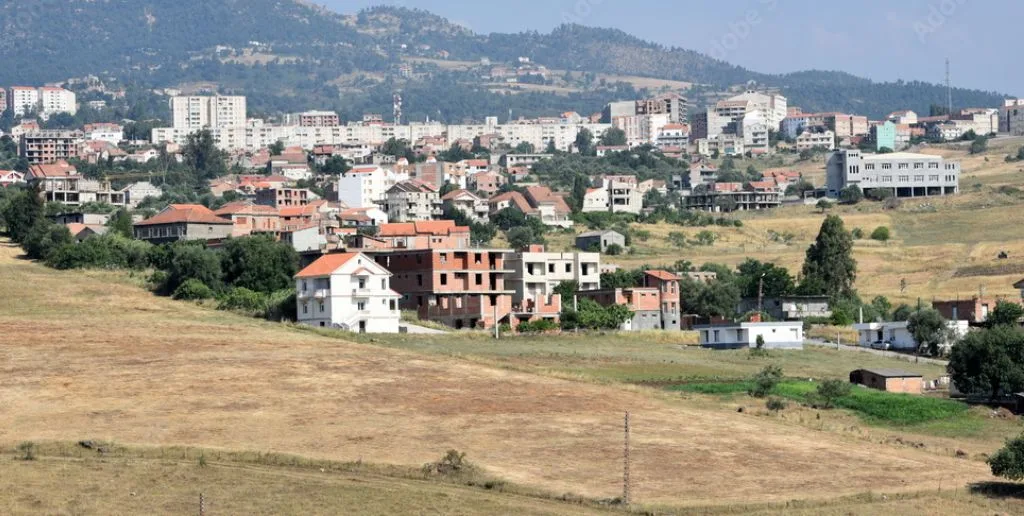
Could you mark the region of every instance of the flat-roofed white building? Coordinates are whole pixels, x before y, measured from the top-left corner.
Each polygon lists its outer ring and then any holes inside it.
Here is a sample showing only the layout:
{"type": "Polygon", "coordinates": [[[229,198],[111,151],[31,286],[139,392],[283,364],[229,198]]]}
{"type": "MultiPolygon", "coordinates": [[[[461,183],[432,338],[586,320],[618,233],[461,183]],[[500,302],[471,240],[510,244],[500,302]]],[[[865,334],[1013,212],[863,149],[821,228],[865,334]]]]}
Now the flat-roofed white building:
{"type": "Polygon", "coordinates": [[[866,193],[878,189],[890,190],[896,197],[917,197],[951,195],[958,194],[961,169],[960,162],[946,160],[941,156],[903,152],[879,154],[867,154],[858,150],[845,149],[834,152],[828,161],[826,181],[829,195],[834,197],[838,196],[841,190],[849,186],[856,186],[866,193]]]}

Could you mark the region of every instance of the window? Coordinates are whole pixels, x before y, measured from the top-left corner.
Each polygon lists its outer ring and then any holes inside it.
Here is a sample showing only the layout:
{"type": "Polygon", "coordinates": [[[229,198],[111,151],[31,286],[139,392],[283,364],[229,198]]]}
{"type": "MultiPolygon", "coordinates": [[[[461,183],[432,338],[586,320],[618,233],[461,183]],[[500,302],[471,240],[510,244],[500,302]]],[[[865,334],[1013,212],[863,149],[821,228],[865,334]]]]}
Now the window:
{"type": "Polygon", "coordinates": [[[382,279],[381,282],[381,288],[382,290],[386,290],[387,288],[387,281],[386,279],[382,279]]]}
{"type": "Polygon", "coordinates": [[[876,165],[868,163],[870,164],[865,164],[865,170],[875,170],[875,166],[876,165]]]}
{"type": "Polygon", "coordinates": [[[358,281],[358,288],[361,290],[366,288],[366,281],[364,278],[360,278],[358,281]]]}
{"type": "Polygon", "coordinates": [[[483,275],[481,274],[476,274],[475,281],[476,285],[481,285],[483,282],[483,275]]]}
{"type": "Polygon", "coordinates": [[[939,176],[937,175],[930,175],[929,177],[929,181],[935,182],[939,181],[939,176]]]}
{"type": "Polygon", "coordinates": [[[443,263],[447,263],[447,253],[440,253],[440,262],[443,263]]]}
{"type": "Polygon", "coordinates": [[[568,273],[572,273],[572,264],[566,264],[565,267],[565,272],[568,273]]]}
{"type": "Polygon", "coordinates": [[[902,175],[900,176],[899,177],[899,182],[909,182],[909,177],[911,177],[906,175],[902,175]]]}
{"type": "Polygon", "coordinates": [[[360,311],[365,311],[366,309],[366,307],[365,302],[358,302],[357,305],[357,310],[360,311]]]}
{"type": "Polygon", "coordinates": [[[917,182],[923,182],[925,177],[926,176],[920,175],[915,175],[914,177],[914,181],[917,182]]]}
{"type": "Polygon", "coordinates": [[[892,168],[892,164],[890,163],[883,163],[881,166],[882,170],[889,170],[892,168]]]}
{"type": "Polygon", "coordinates": [[[893,180],[893,176],[889,175],[890,176],[882,176],[881,181],[884,182],[892,182],[893,180]]]}
{"type": "Polygon", "coordinates": [[[448,278],[447,274],[441,274],[440,277],[440,281],[441,285],[447,285],[448,281],[447,282],[448,278]]]}
{"type": "Polygon", "coordinates": [[[422,286],[423,284],[423,278],[421,274],[417,274],[417,284],[418,286],[422,286]]]}
{"type": "Polygon", "coordinates": [[[899,163],[898,165],[898,169],[903,170],[909,169],[909,164],[907,163],[899,163]]]}
{"type": "Polygon", "coordinates": [[[939,168],[939,164],[937,162],[933,162],[928,164],[928,168],[931,169],[937,169],[939,168]]]}
{"type": "Polygon", "coordinates": [[[308,304],[305,304],[304,302],[302,309],[303,307],[303,314],[308,314],[308,304]]]}
{"type": "Polygon", "coordinates": [[[482,264],[482,253],[475,253],[475,259],[474,257],[475,263],[476,264],[482,264]]]}
{"type": "Polygon", "coordinates": [[[553,274],[554,272],[555,274],[555,264],[552,263],[548,265],[548,272],[553,274]]]}
{"type": "Polygon", "coordinates": [[[307,282],[308,281],[304,280],[302,282],[302,290],[305,291],[307,290],[307,282]]]}
{"type": "Polygon", "coordinates": [[[319,305],[319,310],[321,313],[325,312],[325,304],[322,302],[320,302],[319,305]]]}
{"type": "Polygon", "coordinates": [[[923,169],[924,167],[924,163],[914,163],[914,169],[923,169]]]}

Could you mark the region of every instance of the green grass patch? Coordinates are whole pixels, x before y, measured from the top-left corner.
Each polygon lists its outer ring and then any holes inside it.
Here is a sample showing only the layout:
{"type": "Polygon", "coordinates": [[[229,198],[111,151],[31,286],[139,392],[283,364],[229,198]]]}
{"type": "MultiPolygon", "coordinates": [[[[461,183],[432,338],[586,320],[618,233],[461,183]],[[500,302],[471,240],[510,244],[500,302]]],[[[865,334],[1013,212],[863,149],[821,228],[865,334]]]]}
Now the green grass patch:
{"type": "MultiPolygon", "coordinates": [[[[838,408],[850,410],[869,423],[883,425],[911,426],[942,421],[952,421],[962,418],[969,418],[969,407],[965,404],[952,400],[887,392],[855,387],[850,395],[837,400],[836,404],[838,408]]],[[[747,381],[699,383],[680,384],[668,388],[672,391],[710,395],[728,395],[746,393],[753,387],[753,382],[747,381]]],[[[787,381],[776,386],[772,394],[803,403],[813,403],[819,383],[813,382],[787,381]]]]}

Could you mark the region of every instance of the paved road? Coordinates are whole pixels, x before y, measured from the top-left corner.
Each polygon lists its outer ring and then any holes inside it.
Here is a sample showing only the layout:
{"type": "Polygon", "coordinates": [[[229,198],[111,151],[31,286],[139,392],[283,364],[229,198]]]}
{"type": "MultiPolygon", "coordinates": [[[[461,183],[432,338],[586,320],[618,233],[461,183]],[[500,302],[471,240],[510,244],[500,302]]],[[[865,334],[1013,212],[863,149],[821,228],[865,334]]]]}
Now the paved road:
{"type": "Polygon", "coordinates": [[[443,334],[447,332],[439,330],[424,327],[406,323],[402,322],[399,327],[406,327],[409,334],[427,334],[432,335],[443,334]]]}
{"type": "MultiPolygon", "coordinates": [[[[866,353],[918,363],[925,363],[943,366],[949,364],[946,360],[923,357],[918,357],[911,355],[889,351],[858,347],[857,346],[839,345],[838,349],[843,351],[866,353]]],[[[834,349],[837,349],[836,343],[820,340],[807,340],[806,344],[834,349]]]]}

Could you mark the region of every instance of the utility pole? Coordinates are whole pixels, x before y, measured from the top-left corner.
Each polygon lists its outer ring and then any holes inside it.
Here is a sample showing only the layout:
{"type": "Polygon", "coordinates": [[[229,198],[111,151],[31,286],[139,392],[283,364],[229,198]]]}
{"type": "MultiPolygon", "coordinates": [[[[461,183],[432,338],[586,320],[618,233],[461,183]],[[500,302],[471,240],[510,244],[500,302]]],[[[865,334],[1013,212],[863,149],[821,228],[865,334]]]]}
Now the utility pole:
{"type": "Polygon", "coordinates": [[[498,317],[498,304],[499,296],[494,296],[493,299],[494,325],[494,337],[496,340],[500,340],[500,325],[498,317]]]}
{"type": "Polygon", "coordinates": [[[763,287],[765,274],[762,274],[759,280],[758,301],[758,315],[763,314],[763,287]]]}
{"type": "Polygon", "coordinates": [[[947,98],[947,104],[948,114],[951,119],[953,115],[952,93],[951,82],[950,61],[948,57],[946,59],[946,76],[947,98]]]}
{"type": "Polygon", "coordinates": [[[630,415],[628,411],[625,413],[624,432],[624,464],[623,487],[623,503],[625,506],[629,506],[631,501],[630,484],[630,415]]]}
{"type": "Polygon", "coordinates": [[[200,492],[199,499],[199,516],[205,516],[205,502],[204,495],[200,492]]]}

